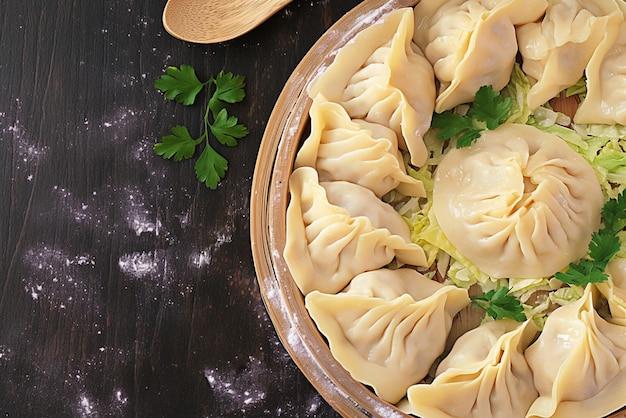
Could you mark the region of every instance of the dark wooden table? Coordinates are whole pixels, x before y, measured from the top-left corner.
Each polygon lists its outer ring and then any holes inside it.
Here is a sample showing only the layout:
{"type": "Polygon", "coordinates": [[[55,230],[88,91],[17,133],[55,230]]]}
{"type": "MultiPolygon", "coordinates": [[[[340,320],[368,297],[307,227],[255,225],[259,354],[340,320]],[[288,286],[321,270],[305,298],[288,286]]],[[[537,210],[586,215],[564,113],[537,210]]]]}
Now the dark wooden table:
{"type": "Polygon", "coordinates": [[[93,417],[336,416],[296,367],[280,343],[262,303],[252,261],[249,237],[249,199],[255,160],[266,122],[282,87],[301,58],[328,27],[360,1],[356,0],[296,0],[260,27],[237,40],[213,45],[197,45],[179,41],[165,32],[160,19],[166,0],[1,0],[0,9],[0,415],[14,417],[93,417]],[[151,147],[176,124],[184,124],[199,133],[202,121],[202,105],[187,108],[166,100],[152,85],[168,65],[191,64],[203,80],[223,69],[247,76],[247,99],[232,109],[251,132],[236,148],[217,148],[231,161],[229,171],[217,190],[210,190],[196,180],[192,161],[173,163],[155,155],[151,147]]]}

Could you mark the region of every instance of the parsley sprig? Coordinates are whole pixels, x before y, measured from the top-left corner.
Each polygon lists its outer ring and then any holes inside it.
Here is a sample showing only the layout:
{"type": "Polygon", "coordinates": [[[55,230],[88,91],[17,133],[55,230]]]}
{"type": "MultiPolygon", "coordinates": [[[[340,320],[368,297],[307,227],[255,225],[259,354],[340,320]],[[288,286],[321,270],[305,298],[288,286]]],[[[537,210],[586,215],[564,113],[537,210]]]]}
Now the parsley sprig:
{"type": "Polygon", "coordinates": [[[603,282],[609,278],[605,271],[607,265],[614,255],[618,253],[621,247],[621,242],[617,234],[626,227],[626,192],[622,192],[616,199],[611,199],[606,202],[602,209],[602,216],[604,220],[603,227],[598,231],[593,234],[589,246],[588,258],[581,259],[576,263],[570,263],[566,272],[558,272],[554,275],[558,280],[571,285],[584,286],[589,283],[598,283],[603,282]]]}
{"type": "Polygon", "coordinates": [[[431,128],[438,128],[439,130],[436,135],[437,139],[448,140],[458,136],[456,144],[457,149],[469,146],[480,137],[482,131],[486,129],[493,130],[506,121],[510,115],[513,101],[510,97],[504,98],[490,86],[482,86],[477,92],[474,100],[472,104],[465,115],[461,115],[450,110],[434,114],[431,124],[431,128]]]}
{"type": "Polygon", "coordinates": [[[232,147],[238,145],[238,140],[246,136],[249,132],[246,126],[239,123],[238,118],[229,114],[227,110],[227,105],[241,102],[245,96],[245,78],[241,75],[235,75],[229,72],[220,71],[217,75],[204,82],[199,80],[193,67],[184,64],[179,67],[168,66],[166,73],[155,81],[154,86],[163,93],[166,98],[188,106],[195,103],[197,95],[205,88],[212,90],[212,94],[207,103],[204,115],[204,128],[202,134],[196,138],[192,136],[186,126],[178,125],[171,128],[171,133],[162,137],[161,141],[154,145],[155,153],[166,159],[173,159],[179,161],[193,157],[198,146],[204,142],[205,146],[194,166],[196,177],[209,188],[216,189],[221,179],[223,179],[228,168],[228,161],[213,148],[209,141],[209,133],[213,135],[220,144],[232,147]]]}
{"type": "Polygon", "coordinates": [[[525,321],[526,317],[523,311],[523,307],[518,299],[509,293],[509,289],[503,286],[495,290],[491,290],[486,293],[471,298],[473,305],[483,310],[494,319],[510,318],[516,321],[521,322],[525,321]]]}

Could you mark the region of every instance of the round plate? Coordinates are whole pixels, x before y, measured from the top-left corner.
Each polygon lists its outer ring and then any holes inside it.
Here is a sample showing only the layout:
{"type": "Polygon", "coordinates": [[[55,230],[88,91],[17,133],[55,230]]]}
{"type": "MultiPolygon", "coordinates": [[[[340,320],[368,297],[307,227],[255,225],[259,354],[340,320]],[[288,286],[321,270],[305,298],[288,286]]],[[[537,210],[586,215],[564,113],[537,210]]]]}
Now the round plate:
{"type": "MultiPolygon", "coordinates": [[[[408,416],[393,405],[381,400],[368,388],[351,378],[349,374],[333,357],[328,346],[306,310],[303,297],[295,283],[282,256],[285,243],[286,211],[289,199],[289,179],[296,153],[303,137],[307,132],[311,100],[305,91],[308,84],[331,63],[338,49],[378,18],[398,8],[414,6],[419,0],[365,0],[332,26],[311,49],[296,68],[286,84],[269,119],[261,144],[256,164],[252,187],[251,204],[251,240],[254,262],[261,293],[270,317],[283,344],[296,364],[317,390],[334,409],[345,417],[368,417],[372,416],[401,417],[408,416]]],[[[620,412],[611,417],[624,417],[620,412]]]]}

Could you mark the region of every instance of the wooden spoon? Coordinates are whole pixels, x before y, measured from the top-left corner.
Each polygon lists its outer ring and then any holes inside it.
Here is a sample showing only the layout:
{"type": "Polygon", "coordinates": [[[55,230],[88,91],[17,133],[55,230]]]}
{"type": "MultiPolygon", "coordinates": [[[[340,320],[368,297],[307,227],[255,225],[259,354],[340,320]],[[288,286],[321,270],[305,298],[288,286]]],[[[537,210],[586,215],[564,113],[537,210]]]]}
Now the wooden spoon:
{"type": "Polygon", "coordinates": [[[168,0],[163,13],[163,24],[166,31],[176,38],[189,42],[205,44],[226,41],[237,37],[251,30],[266,20],[292,0],[168,0]]]}

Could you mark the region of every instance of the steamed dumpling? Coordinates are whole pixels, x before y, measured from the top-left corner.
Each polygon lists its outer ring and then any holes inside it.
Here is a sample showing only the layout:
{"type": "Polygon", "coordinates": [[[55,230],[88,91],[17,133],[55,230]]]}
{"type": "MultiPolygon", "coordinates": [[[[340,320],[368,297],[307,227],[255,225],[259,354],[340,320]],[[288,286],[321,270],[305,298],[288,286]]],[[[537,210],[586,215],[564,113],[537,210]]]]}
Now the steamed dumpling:
{"type": "Polygon", "coordinates": [[[528,125],[504,124],[494,130],[484,131],[473,146],[449,151],[435,171],[433,209],[438,222],[448,239],[459,251],[482,271],[495,278],[535,278],[548,277],[585,255],[593,232],[599,228],[600,212],[604,202],[599,183],[592,167],[560,138],[528,125]]]}
{"type": "Polygon", "coordinates": [[[599,283],[594,283],[594,285],[607,300],[611,317],[608,321],[613,322],[618,322],[626,325],[626,259],[622,258],[614,258],[609,263],[606,270],[606,274],[610,277],[607,281],[599,283]]]}
{"type": "Polygon", "coordinates": [[[626,326],[611,323],[601,318],[594,308],[595,287],[588,285],[582,298],[568,305],[560,307],[549,316],[540,337],[527,349],[525,356],[533,372],[535,385],[540,395],[529,410],[528,417],[603,417],[625,405],[626,373],[626,326]]]}
{"type": "Polygon", "coordinates": [[[542,16],[547,6],[546,0],[432,0],[419,2],[414,9],[416,26],[414,39],[434,68],[435,75],[440,83],[435,109],[439,113],[463,103],[471,102],[481,86],[490,85],[496,90],[501,90],[509,81],[518,49],[514,25],[532,22],[542,16]]]}
{"type": "Polygon", "coordinates": [[[320,182],[326,193],[326,197],[330,204],[346,210],[351,218],[364,217],[368,219],[374,228],[382,229],[386,229],[393,235],[400,236],[406,243],[410,242],[410,230],[408,225],[399,213],[390,205],[377,198],[371,190],[356,184],[344,181],[335,181],[331,182],[320,182]]]}
{"type": "Polygon", "coordinates": [[[442,354],[454,315],[470,303],[467,290],[451,286],[444,286],[410,269],[390,270],[382,269],[357,275],[344,292],[334,295],[313,291],[304,298],[307,309],[321,332],[328,340],[332,354],[352,376],[356,380],[371,386],[379,397],[391,403],[399,401],[406,393],[407,388],[425,377],[436,358],[442,354]]]}
{"type": "Polygon", "coordinates": [[[321,93],[330,101],[341,104],[352,119],[360,119],[388,127],[395,131],[399,140],[399,146],[409,152],[412,163],[417,166],[423,165],[429,155],[421,136],[430,128],[435,96],[435,81],[432,67],[412,40],[414,24],[411,8],[402,8],[390,13],[371,26],[363,30],[350,42],[340,49],[330,66],[309,86],[309,96],[314,98],[321,93]]]}
{"type": "Polygon", "coordinates": [[[523,59],[523,69],[526,74],[536,81],[529,92],[527,100],[530,108],[534,109],[556,96],[564,89],[573,85],[580,79],[594,51],[607,35],[616,30],[616,24],[621,19],[622,13],[615,0],[551,0],[543,21],[524,24],[517,29],[517,33],[520,52],[523,59]]]}
{"type": "Polygon", "coordinates": [[[435,379],[431,384],[419,384],[409,388],[407,394],[407,402],[400,407],[404,410],[422,417],[435,418],[489,418],[493,417],[512,418],[524,418],[531,404],[539,397],[534,385],[533,376],[524,356],[524,352],[537,333],[537,329],[532,320],[521,323],[508,319],[485,323],[461,336],[455,343],[451,351],[438,366],[435,379]]]}
{"type": "Polygon", "coordinates": [[[406,196],[425,196],[424,184],[407,174],[402,155],[399,150],[396,133],[388,127],[359,120],[352,120],[341,105],[328,100],[320,93],[313,101],[310,112],[311,124],[311,133],[298,152],[294,167],[307,166],[315,168],[318,172],[320,181],[344,180],[359,184],[371,190],[379,197],[396,188],[406,196]]]}
{"type": "MultiPolygon", "coordinates": [[[[608,28],[604,39],[592,56],[586,69],[587,91],[585,98],[574,116],[574,122],[582,124],[605,124],[612,125],[617,124],[626,125],[626,23],[620,14],[621,23],[608,28]]],[[[626,7],[622,1],[622,7],[626,7]]]]}
{"type": "Polygon", "coordinates": [[[419,246],[410,242],[408,234],[404,236],[396,235],[390,231],[392,222],[399,229],[400,222],[395,222],[387,211],[384,216],[376,214],[386,208],[391,209],[376,197],[372,192],[357,185],[346,183],[353,188],[359,188],[363,191],[358,198],[360,207],[352,207],[348,210],[330,202],[325,188],[319,183],[317,173],[312,167],[301,167],[293,171],[290,180],[291,199],[287,209],[286,226],[286,241],[283,255],[293,278],[301,291],[305,295],[314,290],[331,293],[337,293],[346,286],[354,276],[362,272],[381,268],[396,258],[401,263],[419,266],[427,264],[424,250],[419,246]],[[349,210],[367,211],[368,216],[351,216],[349,210]]]}

